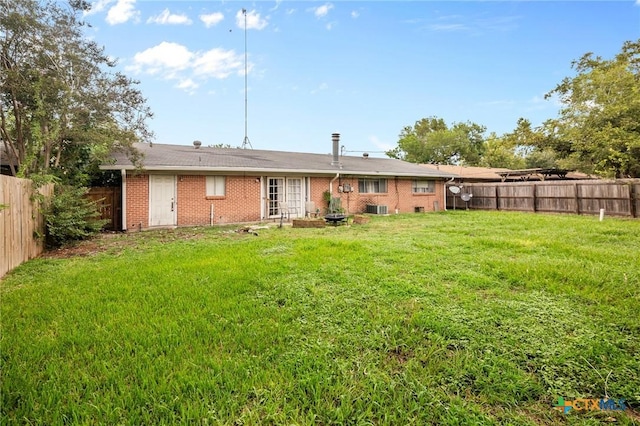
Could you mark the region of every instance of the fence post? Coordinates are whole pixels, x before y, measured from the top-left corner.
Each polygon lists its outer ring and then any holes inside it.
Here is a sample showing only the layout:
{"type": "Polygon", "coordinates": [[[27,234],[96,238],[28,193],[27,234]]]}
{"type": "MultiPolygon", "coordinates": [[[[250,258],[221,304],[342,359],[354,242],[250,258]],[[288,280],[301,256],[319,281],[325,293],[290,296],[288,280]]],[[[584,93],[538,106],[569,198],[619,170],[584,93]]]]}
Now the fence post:
{"type": "Polygon", "coordinates": [[[499,186],[497,185],[494,186],[495,200],[496,206],[496,210],[500,210],[499,199],[499,192],[498,194],[499,186]]]}
{"type": "Polygon", "coordinates": [[[578,184],[577,183],[572,186],[574,186],[574,190],[575,208],[575,212],[576,214],[580,214],[580,201],[578,188],[578,184]]]}
{"type": "Polygon", "coordinates": [[[635,191],[635,181],[634,183],[633,181],[629,183],[629,195],[630,209],[631,217],[636,218],[638,213],[636,209],[636,198],[638,195],[635,191]]]}
{"type": "Polygon", "coordinates": [[[536,199],[537,193],[537,183],[534,182],[532,185],[532,191],[533,211],[534,213],[537,212],[537,197],[536,199]]]}

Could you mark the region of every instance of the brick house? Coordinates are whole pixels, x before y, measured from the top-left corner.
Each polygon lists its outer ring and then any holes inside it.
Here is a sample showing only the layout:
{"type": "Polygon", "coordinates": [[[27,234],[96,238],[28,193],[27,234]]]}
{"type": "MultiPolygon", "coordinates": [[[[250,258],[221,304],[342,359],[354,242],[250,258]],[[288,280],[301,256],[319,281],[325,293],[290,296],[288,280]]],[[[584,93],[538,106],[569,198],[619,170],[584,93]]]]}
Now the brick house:
{"type": "Polygon", "coordinates": [[[339,135],[333,134],[333,154],[319,154],[243,149],[217,148],[194,146],[154,144],[137,144],[136,148],[143,154],[143,170],[137,170],[124,154],[114,154],[113,161],[100,167],[104,170],[120,170],[122,177],[122,221],[124,230],[134,230],[164,226],[189,226],[262,221],[279,218],[285,205],[288,217],[303,217],[308,214],[323,214],[327,212],[326,190],[339,202],[344,212],[350,214],[367,212],[380,213],[431,211],[445,208],[444,182],[454,175],[394,159],[338,155],[339,135]]]}

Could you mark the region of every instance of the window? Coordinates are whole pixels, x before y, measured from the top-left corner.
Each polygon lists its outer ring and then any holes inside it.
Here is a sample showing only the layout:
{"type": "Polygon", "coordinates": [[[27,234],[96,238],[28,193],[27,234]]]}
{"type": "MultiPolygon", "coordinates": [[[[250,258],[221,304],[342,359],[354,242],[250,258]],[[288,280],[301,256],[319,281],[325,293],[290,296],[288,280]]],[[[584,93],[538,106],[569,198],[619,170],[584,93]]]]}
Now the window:
{"type": "Polygon", "coordinates": [[[358,184],[359,182],[359,193],[387,193],[387,179],[359,179],[358,184]]]}
{"type": "Polygon", "coordinates": [[[413,181],[413,185],[412,192],[415,193],[434,193],[435,191],[435,181],[431,180],[415,180],[417,181],[413,181]]]}
{"type": "Polygon", "coordinates": [[[206,196],[225,196],[225,176],[206,176],[206,196]]]}

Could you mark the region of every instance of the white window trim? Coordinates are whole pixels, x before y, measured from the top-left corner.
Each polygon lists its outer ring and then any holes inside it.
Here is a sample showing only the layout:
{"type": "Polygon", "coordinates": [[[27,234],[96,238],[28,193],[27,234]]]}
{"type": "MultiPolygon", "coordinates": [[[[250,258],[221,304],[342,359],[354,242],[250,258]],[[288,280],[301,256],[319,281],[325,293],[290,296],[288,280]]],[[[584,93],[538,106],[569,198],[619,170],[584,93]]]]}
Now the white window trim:
{"type": "Polygon", "coordinates": [[[385,178],[360,178],[358,181],[358,187],[359,193],[364,194],[386,194],[388,191],[388,180],[385,178]],[[383,190],[379,191],[369,191],[375,186],[374,182],[376,181],[378,182],[378,188],[379,190],[381,185],[384,181],[384,186],[383,190]],[[364,187],[365,191],[361,191],[364,187]]]}
{"type": "Polygon", "coordinates": [[[206,176],[206,197],[222,197],[226,196],[226,177],[217,175],[215,176],[206,176]]]}
{"type": "Polygon", "coordinates": [[[412,194],[434,194],[436,191],[436,184],[435,180],[430,180],[425,179],[421,180],[414,180],[412,184],[412,194]]]}

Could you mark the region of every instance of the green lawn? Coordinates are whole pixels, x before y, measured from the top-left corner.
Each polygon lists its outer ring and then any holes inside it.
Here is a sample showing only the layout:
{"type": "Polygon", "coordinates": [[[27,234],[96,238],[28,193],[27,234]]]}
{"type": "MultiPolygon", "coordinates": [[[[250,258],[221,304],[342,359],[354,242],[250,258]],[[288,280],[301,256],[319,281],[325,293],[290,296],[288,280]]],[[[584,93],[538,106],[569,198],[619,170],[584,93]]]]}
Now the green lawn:
{"type": "Polygon", "coordinates": [[[195,228],[124,235],[98,240],[96,252],[80,257],[35,259],[16,269],[1,282],[1,424],[385,424],[400,425],[413,424],[597,424],[606,419],[622,424],[638,423],[640,403],[640,221],[596,217],[452,211],[442,213],[373,217],[369,224],[315,229],[272,228],[255,235],[230,232],[230,228],[195,228]],[[552,408],[558,398],[603,398],[625,398],[632,411],[561,414],[552,408]]]}

